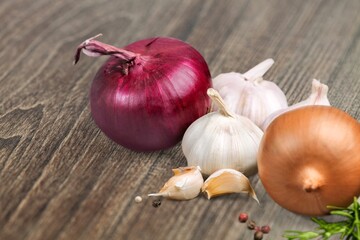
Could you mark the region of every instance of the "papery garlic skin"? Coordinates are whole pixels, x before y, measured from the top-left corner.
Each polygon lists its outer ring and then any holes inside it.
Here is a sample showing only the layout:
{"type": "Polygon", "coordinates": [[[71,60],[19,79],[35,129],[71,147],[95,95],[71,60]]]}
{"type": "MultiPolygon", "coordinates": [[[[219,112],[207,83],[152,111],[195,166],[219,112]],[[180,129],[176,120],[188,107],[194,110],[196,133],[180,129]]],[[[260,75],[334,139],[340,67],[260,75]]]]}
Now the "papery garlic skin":
{"type": "Polygon", "coordinates": [[[258,149],[263,132],[252,122],[248,118],[236,115],[230,112],[225,113],[221,111],[209,113],[193,122],[185,133],[182,142],[182,150],[190,166],[200,166],[204,175],[209,175],[220,169],[229,168],[243,172],[247,176],[254,175],[257,171],[257,163],[256,158],[258,149]]]}
{"type": "Polygon", "coordinates": [[[328,92],[328,86],[324,84],[322,84],[319,80],[313,79],[312,82],[311,94],[310,95],[307,99],[293,105],[287,108],[281,109],[275,112],[268,116],[260,126],[260,128],[264,131],[275,118],[284,113],[291,110],[301,107],[311,105],[317,105],[330,106],[330,103],[327,96],[328,92]]]}
{"type": "Polygon", "coordinates": [[[147,195],[151,197],[156,196],[164,197],[176,200],[189,200],[194,198],[198,196],[204,181],[199,167],[190,166],[192,167],[181,167],[173,170],[174,176],[169,179],[158,193],[149,194],[147,195]]]}
{"type": "Polygon", "coordinates": [[[243,174],[233,169],[220,169],[209,176],[202,187],[202,191],[206,193],[208,199],[211,199],[213,197],[226,194],[235,193],[246,193],[253,198],[259,203],[258,199],[253,188],[252,187],[248,178],[243,174]]]}
{"type": "Polygon", "coordinates": [[[235,113],[246,117],[253,121],[259,127],[270,114],[280,109],[288,107],[286,96],[278,86],[274,83],[263,79],[262,77],[274,62],[272,59],[267,59],[244,74],[233,72],[220,74],[213,79],[213,88],[219,92],[228,108],[235,113]]]}

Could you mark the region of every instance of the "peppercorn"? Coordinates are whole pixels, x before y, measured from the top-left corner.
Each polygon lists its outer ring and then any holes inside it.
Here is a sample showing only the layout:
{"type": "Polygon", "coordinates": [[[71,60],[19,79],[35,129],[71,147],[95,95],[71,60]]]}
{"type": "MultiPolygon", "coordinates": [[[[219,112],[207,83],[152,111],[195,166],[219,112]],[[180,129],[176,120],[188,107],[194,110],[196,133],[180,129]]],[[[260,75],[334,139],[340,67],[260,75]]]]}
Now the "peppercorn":
{"type": "Polygon", "coordinates": [[[261,227],[261,232],[266,234],[270,232],[270,227],[267,225],[261,227]]]}
{"type": "Polygon", "coordinates": [[[152,206],[155,208],[159,207],[161,204],[161,200],[157,199],[158,200],[154,200],[152,203],[152,206]]]}
{"type": "Polygon", "coordinates": [[[256,226],[256,223],[255,222],[251,220],[248,224],[247,226],[249,228],[247,229],[254,230],[256,226]]]}
{"type": "Polygon", "coordinates": [[[260,231],[256,231],[254,235],[254,240],[262,240],[263,236],[263,233],[260,231]]]}
{"type": "Polygon", "coordinates": [[[142,202],[142,200],[141,196],[136,196],[134,199],[136,203],[138,203],[142,202]]]}
{"type": "Polygon", "coordinates": [[[240,213],[239,218],[238,218],[240,222],[245,223],[248,219],[248,214],[246,213],[240,213]]]}

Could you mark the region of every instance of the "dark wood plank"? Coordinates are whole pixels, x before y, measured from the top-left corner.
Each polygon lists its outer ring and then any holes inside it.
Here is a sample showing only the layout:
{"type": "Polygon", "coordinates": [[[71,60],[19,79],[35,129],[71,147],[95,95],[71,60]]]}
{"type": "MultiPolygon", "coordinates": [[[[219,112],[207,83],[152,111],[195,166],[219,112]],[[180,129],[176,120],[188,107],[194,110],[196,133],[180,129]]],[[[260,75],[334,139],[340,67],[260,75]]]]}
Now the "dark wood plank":
{"type": "Polygon", "coordinates": [[[221,197],[209,201],[202,197],[186,202],[164,201],[157,210],[151,206],[151,199],[146,198],[147,193],[157,191],[171,175],[171,169],[186,165],[186,160],[182,154],[180,144],[170,149],[151,153],[136,153],[117,145],[105,137],[94,124],[89,113],[88,94],[92,78],[104,59],[83,58],[77,66],[72,66],[72,57],[76,46],[87,37],[103,32],[103,41],[121,46],[137,40],[153,36],[173,36],[188,42],[198,49],[207,60],[213,76],[223,72],[235,71],[243,72],[268,57],[275,58],[275,64],[266,76],[277,83],[286,92],[290,105],[308,97],[311,79],[317,78],[330,86],[329,99],[333,105],[343,109],[359,120],[360,116],[360,14],[360,2],[355,0],[343,1],[288,1],[274,0],[249,1],[227,0],[221,1],[177,0],[71,1],[44,1],[5,0],[0,3],[0,22],[5,23],[0,29],[0,127],[0,239],[213,239],[252,239],[252,233],[236,221],[240,211],[249,212],[252,218],[260,224],[270,224],[274,230],[264,239],[280,239],[284,229],[305,229],[314,227],[309,218],[291,213],[274,203],[265,191],[257,175],[250,179],[258,195],[261,205],[243,195],[237,194],[221,197]],[[137,205],[133,198],[138,195],[144,196],[144,201],[137,205]]]}

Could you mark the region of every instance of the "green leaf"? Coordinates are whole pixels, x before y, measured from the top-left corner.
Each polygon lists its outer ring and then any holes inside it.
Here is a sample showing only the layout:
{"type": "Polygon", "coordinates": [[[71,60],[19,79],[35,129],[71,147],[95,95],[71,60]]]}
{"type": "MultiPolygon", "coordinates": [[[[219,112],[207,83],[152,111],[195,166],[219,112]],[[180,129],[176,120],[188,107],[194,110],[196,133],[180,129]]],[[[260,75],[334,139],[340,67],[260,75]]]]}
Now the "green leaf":
{"type": "Polygon", "coordinates": [[[310,232],[292,231],[285,231],[285,234],[282,236],[289,239],[290,240],[297,240],[295,239],[302,240],[313,239],[319,237],[320,235],[319,233],[315,232],[310,232]]]}
{"type": "Polygon", "coordinates": [[[354,219],[354,216],[351,214],[345,211],[341,210],[334,210],[330,212],[330,214],[335,215],[343,216],[348,218],[350,219],[354,219]]]}
{"type": "Polygon", "coordinates": [[[360,240],[360,205],[357,198],[354,196],[354,201],[350,206],[346,208],[333,206],[328,206],[329,209],[333,209],[330,212],[331,215],[337,215],[345,218],[345,220],[334,222],[328,222],[323,219],[314,217],[310,219],[319,226],[313,231],[297,231],[289,230],[284,232],[286,233],[282,236],[290,240],[301,240],[314,239],[320,237],[324,240],[337,235],[337,239],[354,240],[360,240]]]}

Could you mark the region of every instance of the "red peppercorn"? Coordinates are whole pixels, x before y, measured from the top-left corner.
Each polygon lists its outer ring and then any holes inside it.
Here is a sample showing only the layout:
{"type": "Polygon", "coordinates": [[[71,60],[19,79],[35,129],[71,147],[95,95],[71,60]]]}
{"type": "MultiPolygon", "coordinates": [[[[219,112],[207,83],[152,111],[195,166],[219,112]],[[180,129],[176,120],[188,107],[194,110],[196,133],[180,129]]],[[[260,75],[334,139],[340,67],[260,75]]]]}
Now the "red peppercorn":
{"type": "Polygon", "coordinates": [[[261,232],[266,234],[270,232],[270,227],[267,225],[261,227],[261,232]]]}
{"type": "Polygon", "coordinates": [[[261,231],[261,230],[260,226],[255,226],[254,230],[257,231],[261,231]]]}
{"type": "Polygon", "coordinates": [[[240,213],[239,217],[239,221],[243,223],[247,221],[248,219],[248,214],[246,213],[240,213]]]}

